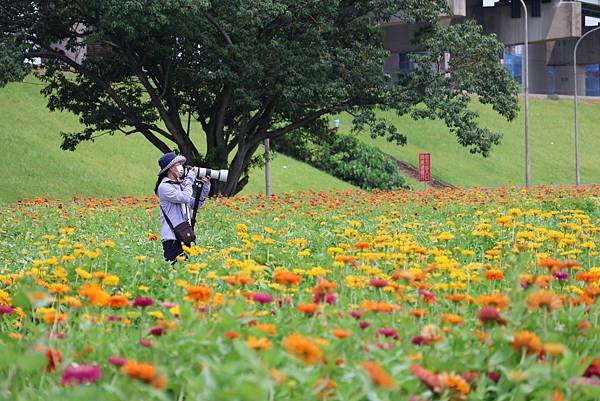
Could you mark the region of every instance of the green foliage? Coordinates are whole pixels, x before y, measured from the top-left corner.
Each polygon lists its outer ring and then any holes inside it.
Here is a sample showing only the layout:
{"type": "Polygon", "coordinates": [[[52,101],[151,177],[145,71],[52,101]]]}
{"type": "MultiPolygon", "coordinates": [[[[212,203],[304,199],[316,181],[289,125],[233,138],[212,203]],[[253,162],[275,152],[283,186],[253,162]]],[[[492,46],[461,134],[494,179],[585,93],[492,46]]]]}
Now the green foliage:
{"type": "Polygon", "coordinates": [[[302,128],[321,135],[328,113],[348,112],[356,116],[354,129],[401,144],[407,139],[392,123],[373,112],[377,108],[421,117],[440,117],[455,133],[460,144],[486,156],[501,136],[478,126],[475,113],[468,111],[466,92],[478,94],[505,118],[513,118],[516,110],[516,86],[498,61],[501,44],[493,37],[484,35],[474,23],[445,27],[439,23],[439,14],[447,11],[446,1],[388,0],[308,1],[204,0],[90,0],[83,3],[66,0],[6,0],[0,6],[0,60],[6,63],[0,70],[0,84],[23,76],[21,61],[41,56],[46,64],[39,77],[50,85],[44,90],[50,110],[67,110],[78,117],[84,128],[63,133],[63,148],[73,150],[81,143],[108,132],[128,135],[138,131],[161,152],[176,148],[190,160],[230,169],[230,182],[218,189],[227,196],[239,192],[248,181],[250,163],[263,140],[293,133],[302,128]],[[418,59],[419,69],[398,84],[382,71],[387,54],[383,46],[381,22],[393,17],[404,21],[421,23],[426,29],[416,40],[427,53],[418,59]],[[197,141],[191,139],[186,116],[201,125],[206,145],[203,156],[197,141]],[[445,54],[451,54],[449,74],[431,65],[440,66],[445,54]],[[72,55],[94,47],[100,54],[80,59],[72,55]],[[56,49],[59,42],[67,52],[56,49]]]}
{"type": "Polygon", "coordinates": [[[321,140],[304,135],[298,135],[283,137],[274,142],[274,148],[287,155],[307,163],[332,175],[366,190],[379,189],[386,190],[403,188],[407,187],[405,180],[399,173],[394,161],[377,148],[364,143],[352,135],[343,135],[331,134],[330,138],[321,140]]]}

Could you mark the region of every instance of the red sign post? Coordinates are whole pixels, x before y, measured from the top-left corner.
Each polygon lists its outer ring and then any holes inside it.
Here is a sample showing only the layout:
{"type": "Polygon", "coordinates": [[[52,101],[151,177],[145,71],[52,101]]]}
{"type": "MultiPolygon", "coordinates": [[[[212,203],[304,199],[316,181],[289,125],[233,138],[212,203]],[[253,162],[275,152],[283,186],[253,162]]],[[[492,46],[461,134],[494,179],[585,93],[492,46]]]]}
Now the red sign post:
{"type": "Polygon", "coordinates": [[[431,180],[430,157],[430,153],[419,153],[419,182],[430,182],[431,180]]]}

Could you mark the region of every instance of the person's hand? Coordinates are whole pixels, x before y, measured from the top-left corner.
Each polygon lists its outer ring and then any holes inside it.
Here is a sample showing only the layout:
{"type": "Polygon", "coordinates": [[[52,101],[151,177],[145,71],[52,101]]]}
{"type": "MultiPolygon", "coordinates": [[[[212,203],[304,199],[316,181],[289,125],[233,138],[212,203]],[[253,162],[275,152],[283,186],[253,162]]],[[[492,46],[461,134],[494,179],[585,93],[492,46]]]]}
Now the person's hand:
{"type": "Polygon", "coordinates": [[[205,177],[201,177],[200,180],[203,184],[209,184],[210,182],[210,178],[206,176],[205,177]]]}
{"type": "Polygon", "coordinates": [[[193,176],[197,177],[199,168],[197,167],[192,167],[190,170],[190,174],[193,174],[193,176]]]}

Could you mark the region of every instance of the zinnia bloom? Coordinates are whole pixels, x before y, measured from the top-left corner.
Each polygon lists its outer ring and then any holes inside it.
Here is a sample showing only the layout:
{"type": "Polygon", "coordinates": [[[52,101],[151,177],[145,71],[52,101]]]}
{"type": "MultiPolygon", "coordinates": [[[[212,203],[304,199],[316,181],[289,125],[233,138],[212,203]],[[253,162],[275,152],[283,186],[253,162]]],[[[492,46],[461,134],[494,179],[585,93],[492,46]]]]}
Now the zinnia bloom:
{"type": "Polygon", "coordinates": [[[0,305],[0,315],[7,314],[12,314],[14,311],[14,309],[10,306],[0,305]]]}
{"type": "Polygon", "coordinates": [[[539,309],[543,307],[547,308],[549,310],[557,310],[562,308],[562,302],[561,298],[552,291],[546,290],[541,290],[532,293],[527,296],[527,303],[530,309],[539,309]]]}
{"type": "Polygon", "coordinates": [[[154,303],[152,299],[148,297],[139,297],[134,300],[133,305],[135,307],[140,307],[144,308],[145,307],[152,306],[154,303]]]}
{"type": "Polygon", "coordinates": [[[269,340],[265,337],[257,338],[253,336],[250,336],[246,342],[247,346],[255,350],[265,350],[271,348],[271,341],[269,340]]]}
{"type": "Polygon", "coordinates": [[[388,389],[393,389],[396,383],[385,371],[378,363],[369,361],[364,361],[361,365],[363,369],[367,372],[374,384],[381,388],[388,389]]]}
{"type": "Polygon", "coordinates": [[[108,358],[108,362],[110,365],[119,366],[123,366],[127,361],[125,358],[117,356],[112,356],[108,358]]]}
{"type": "Polygon", "coordinates": [[[322,359],[322,351],[309,339],[298,333],[294,333],[285,338],[283,345],[289,353],[301,359],[305,364],[315,364],[322,359]]]}
{"type": "Polygon", "coordinates": [[[199,301],[204,302],[209,300],[211,296],[211,289],[205,286],[199,286],[195,287],[191,286],[187,288],[187,297],[191,300],[199,301]]]}
{"type": "Polygon", "coordinates": [[[133,361],[127,361],[120,370],[128,376],[134,379],[142,381],[152,385],[156,388],[161,389],[165,387],[166,383],[164,377],[160,376],[157,371],[154,365],[146,363],[133,361]]]}
{"type": "Polygon", "coordinates": [[[369,282],[370,285],[377,288],[382,288],[387,286],[388,284],[389,283],[385,280],[376,278],[372,278],[369,282]]]}
{"type": "Polygon", "coordinates": [[[252,300],[255,302],[263,304],[270,303],[273,301],[273,297],[271,295],[263,293],[256,293],[252,294],[252,300]]]}
{"type": "Polygon", "coordinates": [[[102,371],[100,366],[96,364],[90,365],[82,365],[70,364],[63,373],[61,377],[61,385],[78,385],[82,383],[92,383],[98,380],[102,377],[102,371]]]}
{"type": "Polygon", "coordinates": [[[480,321],[484,324],[490,323],[491,322],[495,322],[505,326],[506,320],[501,317],[498,311],[495,307],[489,306],[485,306],[479,311],[477,316],[480,321]]]}
{"type": "Polygon", "coordinates": [[[513,339],[512,345],[515,350],[519,352],[523,350],[529,355],[534,354],[538,354],[542,349],[542,345],[541,341],[539,337],[533,333],[528,331],[522,331],[514,334],[513,339]]]}
{"type": "Polygon", "coordinates": [[[466,396],[470,391],[470,387],[466,380],[460,376],[455,374],[449,373],[440,373],[438,377],[441,387],[449,390],[450,392],[455,393],[459,396],[462,397],[466,396]]]}
{"type": "Polygon", "coordinates": [[[306,303],[302,304],[298,304],[297,307],[298,311],[299,311],[304,314],[311,316],[315,314],[316,313],[318,309],[318,305],[314,303],[306,303]]]}

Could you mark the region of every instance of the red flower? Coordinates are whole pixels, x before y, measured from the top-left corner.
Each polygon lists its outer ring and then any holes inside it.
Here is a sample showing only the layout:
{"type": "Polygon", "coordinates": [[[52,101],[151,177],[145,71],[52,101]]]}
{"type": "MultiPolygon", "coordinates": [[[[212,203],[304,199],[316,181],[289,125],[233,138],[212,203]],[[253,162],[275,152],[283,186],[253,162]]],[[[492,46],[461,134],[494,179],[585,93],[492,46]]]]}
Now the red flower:
{"type": "Polygon", "coordinates": [[[501,317],[498,311],[495,307],[487,306],[482,308],[479,312],[477,316],[480,321],[485,324],[487,323],[494,322],[504,325],[507,323],[506,320],[501,317]]]}
{"type": "Polygon", "coordinates": [[[133,305],[135,307],[145,307],[152,306],[154,303],[152,299],[148,297],[139,297],[134,300],[133,305]]]}

